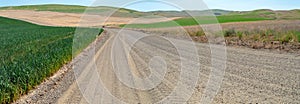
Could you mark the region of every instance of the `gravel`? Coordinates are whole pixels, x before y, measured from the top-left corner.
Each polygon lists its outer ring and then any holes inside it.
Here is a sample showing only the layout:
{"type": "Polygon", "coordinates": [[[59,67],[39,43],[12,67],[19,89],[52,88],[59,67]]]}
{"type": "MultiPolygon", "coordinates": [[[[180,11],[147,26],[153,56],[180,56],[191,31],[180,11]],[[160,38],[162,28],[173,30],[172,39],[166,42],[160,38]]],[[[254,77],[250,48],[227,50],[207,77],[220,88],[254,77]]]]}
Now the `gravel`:
{"type": "Polygon", "coordinates": [[[12,104],[45,104],[56,103],[56,102],[62,95],[75,81],[74,71],[72,69],[73,65],[77,64],[80,61],[81,57],[85,57],[88,52],[92,50],[93,46],[96,44],[101,47],[109,36],[104,32],[103,34],[99,36],[95,42],[94,42],[89,46],[80,54],[70,62],[65,65],[61,68],[60,68],[58,72],[51,77],[47,79],[41,84],[37,86],[26,95],[22,96],[19,100],[16,101],[12,104]]]}

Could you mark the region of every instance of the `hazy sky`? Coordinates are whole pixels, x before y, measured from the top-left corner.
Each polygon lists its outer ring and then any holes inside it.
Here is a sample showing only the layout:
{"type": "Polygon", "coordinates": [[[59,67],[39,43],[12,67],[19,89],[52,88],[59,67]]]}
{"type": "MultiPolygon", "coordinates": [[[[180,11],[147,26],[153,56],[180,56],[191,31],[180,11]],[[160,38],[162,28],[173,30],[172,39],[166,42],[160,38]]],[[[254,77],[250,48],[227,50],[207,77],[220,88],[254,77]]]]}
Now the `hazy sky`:
{"type": "MultiPolygon", "coordinates": [[[[281,10],[300,9],[300,0],[203,0],[210,9],[217,9],[234,10],[241,11],[259,9],[266,9],[281,10]]],[[[25,5],[46,4],[64,4],[83,5],[88,6],[92,4],[95,0],[0,0],[0,6],[12,6],[25,5]]],[[[164,10],[175,10],[177,9],[173,7],[165,4],[149,2],[141,2],[141,3],[128,6],[127,8],[143,11],[164,10]]],[[[116,1],[114,0],[104,0],[107,1],[116,1]]],[[[190,9],[198,9],[196,8],[187,8],[190,9]]],[[[110,6],[116,6],[114,5],[107,5],[110,6]]]]}

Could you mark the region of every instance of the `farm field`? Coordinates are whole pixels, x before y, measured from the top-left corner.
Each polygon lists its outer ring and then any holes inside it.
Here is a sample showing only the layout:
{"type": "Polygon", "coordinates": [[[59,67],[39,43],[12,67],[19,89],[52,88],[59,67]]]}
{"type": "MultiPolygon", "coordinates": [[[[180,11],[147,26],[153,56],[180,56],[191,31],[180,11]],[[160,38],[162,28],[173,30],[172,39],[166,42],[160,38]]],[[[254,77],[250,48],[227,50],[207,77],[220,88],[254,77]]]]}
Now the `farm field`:
{"type": "MultiPolygon", "coordinates": [[[[300,20],[272,20],[270,21],[261,21],[241,22],[237,22],[221,23],[220,25],[222,28],[220,35],[225,38],[227,45],[237,46],[241,46],[250,48],[259,49],[268,49],[285,51],[290,52],[295,52],[299,53],[300,45],[300,20]]],[[[208,40],[202,28],[198,26],[182,26],[185,30],[190,36],[194,41],[202,43],[208,43],[208,40]]],[[[168,27],[164,28],[139,28],[136,30],[141,30],[149,32],[158,33],[170,33],[176,35],[178,32],[178,27],[168,27]]],[[[203,27],[209,26],[211,24],[204,24],[203,27]]],[[[213,39],[209,41],[214,41],[213,39]]]]}
{"type": "MultiPolygon", "coordinates": [[[[50,4],[46,4],[44,5],[30,5],[18,6],[14,6],[0,7],[0,10],[25,10],[44,11],[48,11],[64,13],[73,13],[80,14],[84,13],[87,8],[89,8],[88,11],[89,11],[88,14],[96,14],[100,15],[109,11],[115,11],[115,13],[111,15],[114,17],[129,17],[133,18],[151,15],[157,15],[165,17],[185,17],[190,16],[184,11],[157,11],[143,12],[130,9],[114,7],[102,6],[89,7],[85,6],[75,5],[70,5],[50,4]]],[[[227,14],[233,11],[222,10],[214,9],[211,11],[218,14],[227,14]]],[[[206,13],[208,12],[206,11],[191,11],[191,12],[199,14],[206,13]]]]}
{"type": "Polygon", "coordinates": [[[120,25],[120,27],[133,28],[162,28],[166,27],[183,26],[188,26],[202,24],[211,24],[220,23],[237,22],[255,21],[268,20],[274,20],[273,18],[261,17],[249,17],[242,15],[238,16],[232,15],[227,16],[223,15],[225,16],[217,16],[216,18],[211,16],[200,17],[192,18],[182,18],[176,19],[172,21],[161,22],[148,24],[132,24],[120,25]],[[216,21],[217,20],[219,21],[216,21]],[[174,24],[175,23],[177,24],[174,24]]]}
{"type": "MultiPolygon", "coordinates": [[[[51,4],[47,4],[45,5],[32,5],[20,6],[4,7],[0,7],[0,10],[26,10],[43,11],[48,11],[64,13],[75,13],[80,14],[84,13],[87,8],[88,8],[87,6],[73,5],[69,5],[51,4]]],[[[121,8],[114,14],[114,16],[121,17],[136,17],[139,15],[141,15],[141,13],[136,13],[138,12],[133,10],[121,8]]],[[[119,8],[112,7],[100,6],[98,7],[90,7],[90,11],[92,11],[88,13],[93,14],[97,14],[109,11],[113,11],[119,8]]]]}
{"type": "Polygon", "coordinates": [[[251,11],[242,11],[244,12],[234,11],[218,10],[216,9],[200,11],[156,11],[144,12],[123,8],[101,6],[89,8],[85,6],[73,5],[45,4],[47,5],[36,5],[16,6],[0,7],[0,16],[11,18],[19,19],[39,24],[51,26],[77,26],[81,25],[88,26],[98,26],[102,25],[122,27],[133,28],[158,28],[180,26],[188,26],[197,25],[197,21],[201,24],[223,23],[238,22],[263,21],[268,20],[299,20],[300,14],[299,10],[295,9],[296,10],[275,11],[273,10],[263,9],[251,11]],[[98,20],[105,20],[108,13],[114,11],[115,11],[106,22],[107,23],[103,24],[98,20]],[[164,18],[145,18],[138,21],[134,20],[140,17],[147,17],[151,16],[166,17],[164,18]],[[197,15],[200,15],[200,17],[191,18],[186,12],[190,12],[197,15]],[[217,21],[211,16],[204,16],[210,13],[218,14],[216,17],[217,21]],[[86,9],[87,9],[86,15],[87,19],[81,20],[81,17],[86,9]],[[87,24],[80,24],[79,25],[80,21],[92,21],[87,24]],[[174,24],[175,21],[178,24],[174,24]]]}
{"type": "Polygon", "coordinates": [[[146,24],[137,24],[139,23],[133,24],[126,24],[120,25],[120,27],[133,28],[161,28],[165,27],[184,26],[189,26],[201,24],[208,24],[221,23],[240,22],[262,21],[265,20],[300,20],[300,14],[299,10],[283,11],[262,10],[261,10],[254,10],[256,11],[240,12],[232,12],[228,14],[224,15],[216,16],[217,17],[211,16],[205,16],[197,17],[191,18],[193,17],[187,17],[183,18],[175,19],[172,21],[161,22],[146,24]],[[286,16],[286,15],[290,15],[291,16],[286,16]],[[176,23],[178,24],[173,24],[176,23]]]}
{"type": "MultiPolygon", "coordinates": [[[[193,17],[174,19],[173,21],[159,22],[147,24],[136,23],[130,24],[124,24],[119,27],[129,28],[133,28],[148,31],[155,31],[157,30],[162,32],[171,31],[177,31],[171,28],[174,27],[182,26],[195,41],[206,43],[208,42],[207,38],[203,30],[197,25],[200,24],[205,27],[211,24],[215,24],[219,23],[223,30],[221,34],[225,37],[227,45],[239,46],[243,46],[256,49],[272,49],[289,51],[295,51],[299,54],[300,44],[300,34],[299,26],[300,14],[299,10],[280,11],[276,11],[265,9],[250,11],[238,12],[231,12],[225,15],[215,16],[204,16],[192,18],[193,17]]],[[[176,32],[172,34],[177,34],[176,32]]]]}
{"type": "Polygon", "coordinates": [[[19,6],[5,7],[1,7],[0,9],[3,10],[28,10],[43,11],[50,11],[57,12],[72,13],[83,13],[85,11],[86,7],[84,6],[71,5],[67,6],[63,5],[58,5],[50,4],[48,5],[35,5],[29,6],[31,5],[23,6],[19,6]]]}
{"type": "MultiPolygon", "coordinates": [[[[106,16],[101,15],[89,14],[85,14],[84,16],[87,18],[81,18],[84,14],[70,13],[66,13],[47,11],[43,11],[23,10],[0,10],[0,16],[11,18],[18,19],[37,24],[49,26],[73,26],[71,27],[80,26],[90,27],[93,26],[102,26],[104,21],[101,20],[106,20],[106,16]]],[[[136,18],[128,17],[111,17],[106,21],[105,21],[104,25],[111,26],[129,23],[129,22],[134,20],[136,18]]],[[[144,23],[162,22],[167,21],[167,19],[159,18],[144,18],[144,19],[138,22],[139,23],[144,23]]],[[[180,17],[178,17],[171,17],[168,19],[176,19],[180,17]]]]}
{"type": "Polygon", "coordinates": [[[300,9],[275,10],[263,9],[247,11],[233,11],[220,9],[202,10],[184,10],[180,11],[172,10],[143,11],[116,7],[101,6],[89,7],[89,13],[84,13],[88,6],[56,4],[10,6],[0,7],[0,89],[0,103],[27,104],[78,104],[100,103],[107,104],[123,103],[136,104],[167,103],[199,103],[210,99],[212,104],[261,103],[300,103],[299,90],[300,49],[300,9]],[[157,79],[162,79],[157,86],[147,89],[139,89],[149,85],[154,85],[157,79]],[[192,19],[185,11],[198,14],[192,19]],[[138,80],[152,77],[157,77],[147,82],[138,80]],[[177,89],[179,84],[189,87],[187,89],[177,89]],[[114,10],[118,10],[107,19],[107,14],[114,10]],[[218,22],[221,29],[213,27],[218,22]],[[105,27],[105,32],[101,29],[95,27],[105,27]],[[216,16],[208,16],[207,13],[212,13],[216,16]],[[189,95],[187,90],[194,91],[189,95]],[[167,69],[164,74],[161,69],[167,69]],[[207,28],[213,31],[206,32],[207,28]],[[172,101],[163,102],[164,99],[172,101]],[[181,82],[183,78],[187,82],[181,82]],[[97,78],[102,79],[99,83],[97,78]]]}
{"type": "MultiPolygon", "coordinates": [[[[61,67],[72,59],[72,55],[73,35],[76,28],[72,27],[54,27],[42,26],[29,23],[18,20],[0,17],[0,35],[1,42],[0,49],[0,56],[1,60],[0,65],[0,103],[8,103],[19,98],[21,95],[25,94],[39,84],[48,77],[55,73],[61,67]]],[[[77,49],[79,50],[73,50],[74,53],[78,53],[90,43],[94,40],[91,38],[84,38],[86,41],[79,46],[78,44],[77,49]]],[[[98,31],[98,29],[82,28],[92,32],[98,31]]],[[[90,34],[87,33],[83,35],[90,34]]]]}

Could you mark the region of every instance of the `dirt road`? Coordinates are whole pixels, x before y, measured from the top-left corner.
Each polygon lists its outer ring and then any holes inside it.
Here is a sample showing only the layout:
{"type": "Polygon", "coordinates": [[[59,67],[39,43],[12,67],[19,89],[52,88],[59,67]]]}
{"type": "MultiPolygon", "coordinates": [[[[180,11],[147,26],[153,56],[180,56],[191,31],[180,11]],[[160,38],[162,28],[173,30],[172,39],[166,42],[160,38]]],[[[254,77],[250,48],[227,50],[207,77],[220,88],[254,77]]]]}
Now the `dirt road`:
{"type": "MultiPolygon", "coordinates": [[[[63,104],[70,103],[97,103],[101,104],[120,103],[133,103],[137,104],[160,103],[192,103],[207,102],[212,97],[212,103],[300,103],[300,56],[291,54],[279,54],[270,52],[247,49],[227,47],[227,60],[222,56],[215,56],[223,53],[213,55],[210,48],[215,47],[216,51],[223,52],[218,46],[210,46],[206,44],[196,44],[197,55],[193,54],[193,49],[181,51],[175,47],[173,43],[169,42],[164,38],[155,35],[142,38],[144,33],[130,30],[124,30],[118,34],[120,30],[116,29],[107,29],[111,36],[103,46],[96,49],[94,58],[83,58],[81,64],[74,66],[75,75],[77,76],[77,82],[73,83],[69,89],[58,99],[57,103],[63,104]],[[223,62],[226,61],[226,69],[224,74],[222,70],[214,70],[213,62],[223,62]],[[189,70],[195,67],[199,67],[199,70],[189,70]],[[181,86],[187,86],[191,88],[185,89],[181,86]],[[188,72],[179,68],[187,68],[188,72]],[[131,46],[131,50],[126,49],[131,46]],[[146,81],[141,79],[151,79],[146,81]],[[218,82],[221,78],[223,82],[218,82]],[[127,60],[125,63],[121,60],[127,60]],[[217,92],[214,98],[214,92],[217,92]],[[167,69],[163,71],[160,69],[167,69]],[[184,76],[186,74],[191,76],[184,76]],[[180,61],[185,61],[186,63],[180,61]]],[[[183,46],[189,45],[189,43],[174,39],[183,46]]]]}

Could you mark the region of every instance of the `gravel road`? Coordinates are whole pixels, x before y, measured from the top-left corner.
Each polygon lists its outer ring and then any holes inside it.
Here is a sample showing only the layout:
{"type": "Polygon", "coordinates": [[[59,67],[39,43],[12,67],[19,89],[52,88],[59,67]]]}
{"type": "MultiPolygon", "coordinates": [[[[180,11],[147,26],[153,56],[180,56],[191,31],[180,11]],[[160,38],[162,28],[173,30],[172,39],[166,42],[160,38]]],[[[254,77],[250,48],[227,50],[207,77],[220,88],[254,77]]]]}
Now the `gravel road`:
{"type": "Polygon", "coordinates": [[[94,53],[81,58],[81,61],[73,65],[74,72],[77,80],[65,91],[52,101],[59,104],[80,103],[84,104],[89,103],[109,104],[114,103],[146,104],[151,103],[246,103],[300,103],[300,55],[287,53],[281,54],[245,48],[226,47],[224,52],[222,46],[217,45],[199,44],[201,43],[192,44],[183,40],[164,38],[155,34],[147,37],[144,33],[131,30],[107,29],[107,31],[110,36],[102,47],[96,46],[94,53]],[[224,67],[226,70],[217,69],[224,67]],[[175,41],[178,45],[173,45],[175,41]],[[197,50],[195,54],[193,50],[197,50]]]}

